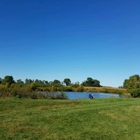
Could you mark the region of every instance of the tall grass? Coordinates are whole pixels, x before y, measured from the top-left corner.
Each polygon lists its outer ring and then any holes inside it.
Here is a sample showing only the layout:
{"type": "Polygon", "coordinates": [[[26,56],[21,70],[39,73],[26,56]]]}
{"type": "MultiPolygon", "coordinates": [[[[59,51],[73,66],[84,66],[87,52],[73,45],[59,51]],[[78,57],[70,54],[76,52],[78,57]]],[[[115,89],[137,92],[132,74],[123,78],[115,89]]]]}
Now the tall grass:
{"type": "Polygon", "coordinates": [[[118,88],[104,87],[85,87],[85,91],[92,92],[97,92],[110,93],[123,94],[127,94],[128,93],[126,89],[118,88]]]}
{"type": "Polygon", "coordinates": [[[124,94],[128,93],[126,89],[120,88],[105,87],[85,87],[81,85],[77,87],[67,86],[55,87],[54,86],[52,90],[52,87],[48,86],[49,87],[38,87],[38,90],[46,91],[50,91],[49,92],[53,90],[54,91],[75,91],[84,92],[82,91],[89,92],[96,92],[111,93],[115,93],[119,94],[120,93],[124,94]]]}
{"type": "Polygon", "coordinates": [[[4,86],[0,86],[0,98],[9,97],[13,97],[24,98],[39,99],[44,99],[42,98],[47,99],[68,99],[68,98],[65,93],[61,92],[46,92],[42,93],[42,92],[36,90],[32,90],[31,88],[27,86],[26,88],[26,86],[22,87],[11,87],[9,88],[4,86]]]}
{"type": "Polygon", "coordinates": [[[0,98],[3,97],[11,97],[15,96],[21,98],[26,98],[39,99],[41,98],[64,99],[64,98],[67,99],[66,95],[63,93],[66,91],[70,91],[85,92],[97,92],[112,93],[116,93],[120,95],[121,96],[127,94],[127,91],[124,89],[115,88],[103,87],[85,87],[81,85],[77,87],[66,86],[54,87],[56,86],[40,87],[36,87],[36,86],[33,82],[32,84],[26,85],[13,84],[10,86],[0,85],[0,98]],[[46,95],[43,94],[39,91],[43,91],[47,92],[46,95]],[[55,95],[54,93],[55,91],[55,95]],[[57,91],[57,95],[56,93],[57,91]]]}

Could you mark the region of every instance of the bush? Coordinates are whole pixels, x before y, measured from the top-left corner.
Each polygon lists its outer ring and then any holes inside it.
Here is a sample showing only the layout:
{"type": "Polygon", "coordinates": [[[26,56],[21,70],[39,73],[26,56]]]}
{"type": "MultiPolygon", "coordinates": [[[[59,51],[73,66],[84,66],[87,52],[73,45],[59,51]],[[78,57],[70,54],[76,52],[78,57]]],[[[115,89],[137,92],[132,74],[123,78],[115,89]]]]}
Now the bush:
{"type": "Polygon", "coordinates": [[[67,95],[65,93],[61,92],[56,94],[56,99],[68,99],[67,95]]]}
{"type": "Polygon", "coordinates": [[[81,85],[77,87],[77,91],[79,92],[83,92],[84,91],[84,87],[81,85]]]}
{"type": "Polygon", "coordinates": [[[43,92],[42,94],[46,97],[44,98],[51,99],[68,99],[67,95],[63,92],[43,92]]]}
{"type": "Polygon", "coordinates": [[[133,89],[129,90],[130,93],[132,97],[137,98],[135,97],[140,97],[140,88],[136,88],[138,89],[133,89]]]}

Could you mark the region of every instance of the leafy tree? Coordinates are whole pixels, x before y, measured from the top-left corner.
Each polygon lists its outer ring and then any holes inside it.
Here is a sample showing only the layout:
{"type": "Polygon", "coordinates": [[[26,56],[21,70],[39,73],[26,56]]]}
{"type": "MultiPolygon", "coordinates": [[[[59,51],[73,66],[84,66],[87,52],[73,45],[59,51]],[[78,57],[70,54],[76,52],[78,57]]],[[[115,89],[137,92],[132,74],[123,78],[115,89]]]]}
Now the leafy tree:
{"type": "Polygon", "coordinates": [[[134,76],[130,76],[129,79],[125,79],[123,85],[124,88],[129,89],[133,89],[140,88],[140,76],[138,75],[132,75],[134,76]]]}
{"type": "Polygon", "coordinates": [[[24,86],[24,82],[20,79],[19,78],[16,82],[16,85],[13,85],[12,83],[11,87],[17,86],[18,87],[23,87],[24,86]]]}
{"type": "Polygon", "coordinates": [[[20,79],[18,79],[16,83],[19,84],[24,84],[24,82],[20,79]]]}
{"type": "Polygon", "coordinates": [[[53,81],[49,81],[49,85],[52,86],[53,86],[53,81]]]}
{"type": "Polygon", "coordinates": [[[93,80],[94,82],[94,86],[96,87],[100,87],[101,86],[99,81],[97,80],[93,80]]]}
{"type": "Polygon", "coordinates": [[[123,85],[123,87],[127,89],[130,93],[132,96],[133,97],[140,97],[140,76],[138,75],[132,75],[134,76],[130,76],[129,79],[125,79],[123,85]]]}
{"type": "Polygon", "coordinates": [[[71,84],[71,80],[69,78],[65,78],[63,82],[67,85],[65,86],[69,86],[71,84]]]}
{"type": "Polygon", "coordinates": [[[25,84],[29,84],[35,81],[32,81],[34,80],[29,79],[25,79],[25,84]]]}
{"type": "Polygon", "coordinates": [[[49,82],[45,80],[43,80],[43,81],[46,86],[49,85],[49,82]]]}
{"type": "Polygon", "coordinates": [[[129,93],[130,92],[132,97],[137,98],[135,97],[140,97],[140,88],[135,88],[137,89],[129,89],[129,93]]]}
{"type": "Polygon", "coordinates": [[[95,87],[100,87],[101,85],[100,86],[100,81],[99,81],[95,79],[90,78],[92,77],[88,77],[86,81],[82,82],[83,87],[84,86],[95,87]]]}
{"type": "Polygon", "coordinates": [[[13,83],[15,83],[13,77],[11,76],[5,76],[3,80],[2,79],[2,84],[5,85],[9,86],[13,83]]]}
{"type": "Polygon", "coordinates": [[[53,86],[61,86],[61,82],[60,81],[55,79],[53,82],[53,86]]]}
{"type": "Polygon", "coordinates": [[[42,84],[40,80],[36,79],[34,83],[37,85],[35,86],[41,86],[41,84],[42,84]]]}
{"type": "Polygon", "coordinates": [[[77,80],[77,82],[71,84],[71,87],[77,88],[77,86],[78,88],[80,84],[77,80]]]}

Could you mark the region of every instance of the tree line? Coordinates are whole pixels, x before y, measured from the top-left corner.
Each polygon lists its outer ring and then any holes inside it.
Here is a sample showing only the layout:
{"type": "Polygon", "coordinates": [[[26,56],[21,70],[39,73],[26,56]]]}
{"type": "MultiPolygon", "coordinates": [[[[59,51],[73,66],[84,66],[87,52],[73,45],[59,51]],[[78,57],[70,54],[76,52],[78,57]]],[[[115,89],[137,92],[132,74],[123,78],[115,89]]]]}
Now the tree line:
{"type": "Polygon", "coordinates": [[[15,81],[13,77],[8,75],[3,78],[4,79],[0,78],[0,97],[7,97],[16,96],[21,98],[23,97],[27,97],[35,99],[36,98],[44,98],[59,99],[65,99],[67,98],[65,93],[63,92],[66,91],[76,91],[80,92],[85,91],[84,86],[94,87],[96,86],[100,87],[100,82],[89,77],[85,81],[80,84],[79,82],[72,83],[70,79],[68,78],[66,78],[62,81],[56,79],[53,81],[41,80],[37,79],[35,80],[29,79],[25,79],[25,81],[23,81],[20,79],[19,79],[15,81]],[[45,95],[40,93],[42,92],[40,91],[45,91],[45,95]],[[60,94],[53,94],[54,92],[56,93],[60,92],[60,94]]]}
{"type": "Polygon", "coordinates": [[[82,83],[78,82],[72,83],[70,79],[71,78],[66,78],[62,81],[56,79],[52,81],[43,80],[35,79],[36,80],[29,79],[25,79],[25,81],[23,81],[20,79],[19,79],[15,81],[13,77],[8,75],[3,78],[4,79],[0,78],[0,97],[7,96],[29,96],[29,95],[34,97],[34,95],[37,96],[42,97],[42,95],[37,94],[37,95],[33,93],[37,93],[37,91],[44,91],[52,93],[56,91],[76,91],[80,92],[84,91],[91,92],[96,92],[115,93],[122,94],[126,93],[130,93],[132,97],[136,98],[140,97],[140,76],[138,75],[133,75],[131,76],[127,79],[125,79],[122,87],[117,89],[113,88],[111,89],[104,87],[100,85],[100,81],[96,79],[89,77],[84,81],[82,83]],[[103,88],[98,88],[98,87],[102,87],[103,88]]]}
{"type": "Polygon", "coordinates": [[[56,79],[53,81],[41,80],[37,79],[35,80],[29,79],[25,79],[25,81],[23,81],[20,79],[19,79],[15,81],[13,77],[14,76],[7,76],[9,75],[5,76],[2,80],[2,78],[0,78],[0,84],[3,85],[7,85],[7,87],[12,85],[13,84],[17,84],[23,86],[21,85],[25,85],[33,83],[38,87],[53,86],[57,87],[64,86],[70,86],[77,87],[81,85],[83,86],[94,87],[101,87],[100,82],[99,80],[94,79],[90,77],[86,78],[88,79],[86,80],[80,84],[80,82],[78,82],[72,83],[70,79],[69,78],[65,78],[61,83],[61,81],[56,79]]]}

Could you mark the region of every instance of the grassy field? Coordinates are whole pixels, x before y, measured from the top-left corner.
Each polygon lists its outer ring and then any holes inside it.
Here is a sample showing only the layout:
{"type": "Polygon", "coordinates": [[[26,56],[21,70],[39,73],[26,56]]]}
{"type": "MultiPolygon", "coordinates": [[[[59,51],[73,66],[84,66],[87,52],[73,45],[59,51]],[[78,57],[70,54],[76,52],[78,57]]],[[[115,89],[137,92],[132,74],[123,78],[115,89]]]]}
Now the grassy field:
{"type": "Polygon", "coordinates": [[[50,100],[40,99],[36,100],[30,99],[7,98],[5,99],[0,99],[0,140],[94,140],[92,139],[99,140],[140,140],[140,99],[131,99],[133,98],[125,99],[117,99],[113,98],[103,99],[96,99],[92,100],[88,99],[76,100],[50,100]]]}

